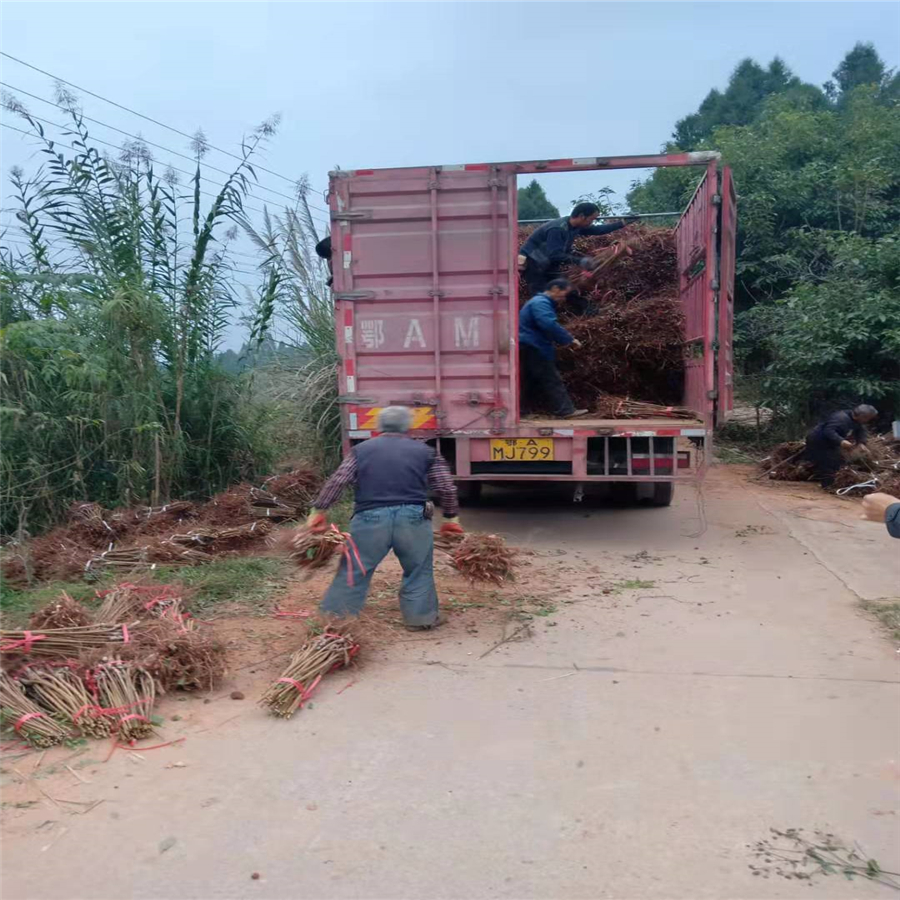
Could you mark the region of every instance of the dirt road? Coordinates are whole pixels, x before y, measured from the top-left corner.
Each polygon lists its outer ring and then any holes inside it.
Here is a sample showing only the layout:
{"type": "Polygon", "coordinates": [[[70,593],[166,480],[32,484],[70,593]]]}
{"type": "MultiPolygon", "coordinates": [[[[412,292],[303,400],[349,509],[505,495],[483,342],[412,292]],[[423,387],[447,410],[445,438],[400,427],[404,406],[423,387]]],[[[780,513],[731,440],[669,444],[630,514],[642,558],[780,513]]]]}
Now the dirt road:
{"type": "Polygon", "coordinates": [[[494,494],[463,518],[471,529],[502,531],[536,551],[533,573],[550,571],[559,587],[533,625],[534,637],[482,654],[500,639],[499,626],[441,631],[396,646],[358,675],[352,688],[336,694],[350,679],[333,675],[313,706],[289,722],[269,720],[250,703],[228,700],[231,684],[208,705],[195,698],[166,708],[205,709],[202,729],[192,718],[183,744],[135,757],[120,752],[107,764],[78,762],[83,785],[67,772],[34,781],[56,800],[105,801],[92,809],[52,803],[33,790],[36,807],[5,810],[4,895],[9,900],[64,898],[568,898],[832,898],[889,896],[889,888],[836,875],[808,882],[779,875],[747,846],[771,837],[770,828],[829,831],[894,872],[900,871],[900,683],[897,649],[859,609],[859,601],[897,594],[899,547],[882,528],[856,521],[850,505],[800,485],[749,486],[739,472],[714,469],[699,502],[684,490],[670,510],[572,507],[563,500],[494,494]]]}

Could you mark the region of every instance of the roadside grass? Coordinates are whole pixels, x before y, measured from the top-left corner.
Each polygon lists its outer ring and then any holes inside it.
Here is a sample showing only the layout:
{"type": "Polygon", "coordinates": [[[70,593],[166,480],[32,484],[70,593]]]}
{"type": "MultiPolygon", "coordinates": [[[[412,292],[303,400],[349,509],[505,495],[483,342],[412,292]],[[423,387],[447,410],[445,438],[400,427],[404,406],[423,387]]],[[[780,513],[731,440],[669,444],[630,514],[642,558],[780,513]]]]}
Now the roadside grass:
{"type": "Polygon", "coordinates": [[[716,461],[722,464],[729,465],[745,465],[754,464],[759,461],[761,455],[758,451],[754,452],[749,452],[738,445],[719,443],[715,445],[714,453],[716,461]]]}
{"type": "Polygon", "coordinates": [[[656,587],[656,582],[651,580],[631,579],[613,583],[611,587],[615,591],[648,589],[656,587]]]}
{"type": "Polygon", "coordinates": [[[57,598],[63,591],[88,606],[96,605],[96,593],[118,580],[136,580],[183,585],[189,596],[189,608],[199,618],[208,617],[211,612],[220,615],[268,611],[269,601],[283,590],[292,573],[290,565],[284,560],[266,557],[239,557],[215,560],[196,567],[160,566],[150,572],[136,573],[130,576],[119,573],[118,578],[108,576],[91,582],[49,582],[30,588],[16,590],[4,585],[0,593],[0,608],[7,629],[26,622],[31,613],[57,598]]]}
{"type": "Polygon", "coordinates": [[[891,600],[881,600],[863,601],[861,606],[870,614],[876,618],[883,627],[888,637],[896,641],[900,641],[900,598],[891,600]]]}
{"type": "Polygon", "coordinates": [[[188,592],[188,608],[200,619],[214,610],[217,614],[268,612],[269,601],[283,590],[291,574],[291,568],[285,560],[265,557],[241,557],[217,560],[197,567],[179,567],[161,566],[153,572],[153,580],[160,583],[182,583],[188,592]]]}
{"type": "Polygon", "coordinates": [[[81,581],[77,582],[55,581],[41,584],[31,588],[16,590],[4,584],[0,589],[0,609],[2,613],[5,627],[9,628],[17,623],[25,621],[32,612],[58,598],[63,591],[67,593],[74,599],[90,607],[99,584],[81,581]]]}

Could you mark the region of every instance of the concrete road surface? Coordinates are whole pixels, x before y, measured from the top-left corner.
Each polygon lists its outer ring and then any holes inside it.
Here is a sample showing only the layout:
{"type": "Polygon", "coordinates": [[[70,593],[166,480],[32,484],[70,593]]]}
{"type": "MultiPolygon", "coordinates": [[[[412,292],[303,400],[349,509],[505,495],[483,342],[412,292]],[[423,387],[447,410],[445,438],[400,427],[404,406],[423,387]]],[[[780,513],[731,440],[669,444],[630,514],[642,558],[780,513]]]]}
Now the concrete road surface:
{"type": "Polygon", "coordinates": [[[838,898],[891,896],[890,888],[837,875],[807,881],[780,876],[748,847],[788,827],[829,832],[900,873],[900,696],[897,649],[859,609],[859,601],[898,594],[900,541],[854,518],[854,507],[801,486],[754,486],[725,468],[712,471],[700,499],[683,489],[671,509],[574,507],[562,496],[494,492],[462,519],[470,529],[499,530],[537,551],[536,564],[559,569],[557,612],[535,620],[534,637],[480,656],[500,638],[493,628],[471,635],[448,631],[399,645],[360,673],[353,688],[337,696],[336,681],[291,722],[271,720],[246,702],[214,701],[208,730],[197,730],[181,745],[79,770],[87,785],[67,776],[65,797],[105,801],[94,808],[42,805],[5,818],[3,897],[7,900],[158,898],[686,898],[838,898]]]}

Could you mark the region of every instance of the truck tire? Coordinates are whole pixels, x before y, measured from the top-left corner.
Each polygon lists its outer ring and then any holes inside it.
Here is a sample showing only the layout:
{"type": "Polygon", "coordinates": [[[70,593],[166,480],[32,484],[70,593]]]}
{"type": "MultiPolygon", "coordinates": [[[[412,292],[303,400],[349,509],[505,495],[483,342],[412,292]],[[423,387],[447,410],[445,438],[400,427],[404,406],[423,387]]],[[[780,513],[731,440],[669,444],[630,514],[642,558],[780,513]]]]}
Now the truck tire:
{"type": "Polygon", "coordinates": [[[671,482],[658,482],[654,484],[654,490],[651,504],[656,507],[667,507],[671,505],[674,494],[674,484],[671,482]]]}
{"type": "Polygon", "coordinates": [[[476,504],[480,498],[482,490],[483,482],[479,481],[463,481],[457,483],[458,498],[461,506],[470,506],[476,504]]]}

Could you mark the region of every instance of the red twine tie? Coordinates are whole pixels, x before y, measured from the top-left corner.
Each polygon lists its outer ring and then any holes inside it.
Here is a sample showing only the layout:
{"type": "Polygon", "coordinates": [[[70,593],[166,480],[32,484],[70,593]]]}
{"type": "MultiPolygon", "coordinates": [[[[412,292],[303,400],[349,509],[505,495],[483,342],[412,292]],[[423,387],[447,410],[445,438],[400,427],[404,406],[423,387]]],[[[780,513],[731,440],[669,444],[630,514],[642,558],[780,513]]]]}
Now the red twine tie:
{"type": "Polygon", "coordinates": [[[341,552],[343,553],[347,563],[347,580],[348,586],[354,586],[353,562],[354,557],[364,576],[367,572],[361,560],[358,548],[349,532],[341,532],[333,523],[331,527],[334,532],[343,536],[344,542],[341,546],[341,552]],[[353,555],[351,558],[351,549],[353,555]]]}
{"type": "Polygon", "coordinates": [[[32,644],[37,641],[46,639],[46,635],[40,634],[36,635],[29,631],[23,631],[23,640],[13,641],[0,645],[0,652],[12,651],[21,647],[23,653],[27,654],[31,652],[32,644]]]}
{"type": "Polygon", "coordinates": [[[14,729],[17,734],[19,734],[24,724],[31,719],[39,717],[46,717],[44,713],[40,712],[32,712],[24,715],[18,719],[14,725],[14,729]]]}
{"type": "Polygon", "coordinates": [[[303,705],[309,698],[318,685],[321,680],[322,676],[320,675],[314,679],[309,688],[305,688],[303,684],[295,680],[288,677],[283,677],[278,679],[278,683],[286,683],[290,684],[297,690],[300,695],[300,701],[299,708],[302,709],[303,705]]]}

